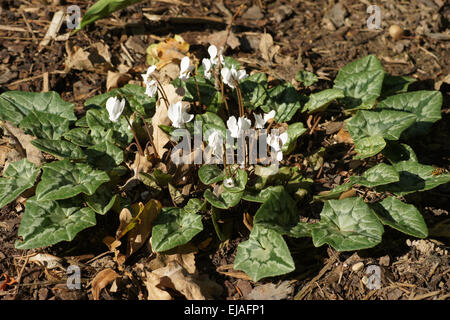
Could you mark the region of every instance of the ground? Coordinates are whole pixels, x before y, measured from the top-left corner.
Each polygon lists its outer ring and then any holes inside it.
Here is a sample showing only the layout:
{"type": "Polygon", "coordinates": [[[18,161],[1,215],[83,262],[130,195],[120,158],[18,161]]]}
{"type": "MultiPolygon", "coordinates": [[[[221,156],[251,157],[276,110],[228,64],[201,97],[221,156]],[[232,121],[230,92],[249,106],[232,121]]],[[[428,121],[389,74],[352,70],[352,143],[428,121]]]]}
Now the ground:
{"type": "MultiPolygon", "coordinates": [[[[274,79],[293,80],[297,71],[303,69],[316,73],[321,79],[311,90],[330,88],[338,70],[347,63],[369,54],[376,54],[389,74],[410,76],[418,79],[411,89],[440,90],[444,96],[442,119],[434,125],[431,133],[413,145],[423,163],[450,169],[450,78],[450,4],[443,0],[375,1],[381,10],[381,30],[368,30],[366,23],[369,16],[366,10],[371,1],[343,0],[292,1],[272,0],[237,1],[177,0],[146,1],[115,13],[67,39],[63,37],[45,46],[40,46],[54,13],[76,3],[83,13],[94,1],[37,1],[2,1],[0,15],[0,92],[11,90],[35,91],[52,90],[59,92],[65,100],[77,103],[77,114],[83,114],[82,104],[88,97],[107,91],[107,72],[99,63],[91,70],[79,70],[67,68],[68,51],[77,46],[86,49],[100,43],[109,45],[110,65],[116,71],[121,64],[127,66],[128,81],[138,81],[146,68],[145,49],[151,44],[177,34],[190,44],[190,52],[200,59],[206,56],[208,44],[220,38],[219,32],[225,30],[232,16],[242,4],[246,5],[234,21],[227,54],[239,60],[247,69],[266,72],[274,79]],[[396,40],[389,35],[389,29],[394,23],[405,29],[404,38],[396,40]],[[259,43],[265,32],[271,34],[274,42],[267,51],[259,43]],[[266,54],[272,55],[269,60],[261,58],[266,54]]],[[[233,230],[233,238],[221,245],[215,237],[212,222],[205,221],[205,233],[194,241],[197,245],[195,266],[199,275],[208,275],[218,286],[213,296],[220,299],[248,299],[253,289],[264,284],[280,285],[277,296],[273,288],[264,297],[293,299],[450,299],[449,230],[449,200],[450,188],[449,184],[407,199],[423,213],[430,231],[430,237],[420,241],[389,229],[384,235],[382,244],[370,250],[340,253],[328,247],[315,248],[309,239],[289,243],[297,268],[294,273],[253,283],[245,274],[231,270],[237,245],[249,236],[246,228],[233,230]],[[381,273],[381,289],[369,290],[367,283],[371,277],[366,272],[369,265],[379,266],[381,273]]],[[[18,250],[14,248],[24,200],[20,199],[0,210],[0,274],[5,274],[1,280],[0,299],[94,299],[88,283],[103,269],[112,268],[120,274],[114,289],[109,286],[100,292],[100,299],[146,299],[148,294],[144,281],[146,268],[156,258],[144,247],[119,270],[112,254],[100,255],[108,251],[101,239],[112,234],[117,226],[111,224],[111,214],[99,218],[98,227],[80,233],[73,242],[59,244],[43,250],[18,250]],[[67,290],[63,268],[75,261],[81,267],[82,290],[67,290]],[[47,253],[63,258],[62,268],[53,270],[27,260],[35,252],[47,253]]],[[[325,154],[323,168],[318,175],[306,169],[305,174],[315,179],[314,188],[316,193],[341,183],[353,164],[349,155],[350,145],[340,144],[325,154]]],[[[335,141],[344,117],[340,112],[325,112],[309,139],[300,139],[301,158],[335,141]]],[[[321,209],[311,206],[311,218],[315,217],[321,209]]],[[[58,34],[63,35],[69,31],[64,23],[58,34]]],[[[0,148],[6,144],[6,138],[2,138],[0,148]]],[[[5,159],[0,158],[0,166],[4,165],[5,159]]],[[[289,161],[296,162],[298,158],[292,157],[289,161]]]]}

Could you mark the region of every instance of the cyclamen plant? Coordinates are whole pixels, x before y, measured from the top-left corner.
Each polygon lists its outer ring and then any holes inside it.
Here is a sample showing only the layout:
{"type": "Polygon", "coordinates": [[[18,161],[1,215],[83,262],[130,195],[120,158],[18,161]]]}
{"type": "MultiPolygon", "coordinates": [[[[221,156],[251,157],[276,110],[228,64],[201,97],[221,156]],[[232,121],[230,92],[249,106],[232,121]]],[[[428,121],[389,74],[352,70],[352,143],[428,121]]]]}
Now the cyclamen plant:
{"type": "MultiPolygon", "coordinates": [[[[209,57],[196,69],[189,56],[181,60],[179,77],[171,83],[185,91],[182,101],[171,104],[155,73],[157,68],[151,65],[143,76],[144,87],[127,85],[85,101],[86,115],[78,119],[73,112],[74,104],[63,101],[56,92],[38,93],[13,91],[0,94],[0,117],[36,137],[32,144],[40,150],[54,156],[55,160],[37,166],[26,159],[9,164],[0,180],[0,208],[12,202],[23,192],[36,186],[34,195],[28,199],[18,234],[17,248],[38,248],[73,239],[77,233],[96,224],[96,215],[128,208],[135,218],[115,238],[123,238],[141,223],[145,214],[157,215],[152,224],[151,245],[154,252],[167,251],[190,241],[203,230],[202,217],[211,216],[219,241],[226,241],[227,237],[218,220],[230,211],[245,212],[244,219],[251,230],[249,239],[239,244],[233,268],[246,272],[254,281],[295,271],[295,264],[287,243],[286,238],[311,237],[315,247],[327,244],[340,251],[357,250],[374,247],[381,242],[385,225],[415,237],[423,238],[428,236],[427,225],[418,209],[404,201],[403,195],[431,189],[450,181],[450,173],[436,173],[433,167],[419,163],[418,158],[407,142],[427,133],[441,117],[442,94],[436,91],[408,91],[408,86],[415,79],[387,75],[377,57],[370,55],[347,65],[339,71],[332,88],[302,96],[289,82],[270,86],[264,73],[248,75],[236,60],[222,55],[216,47],[209,46],[209,57]],[[357,159],[366,159],[378,155],[382,162],[369,168],[360,176],[350,176],[340,185],[324,194],[312,194],[312,180],[305,177],[297,167],[291,165],[285,156],[297,150],[296,143],[308,129],[300,122],[294,122],[300,113],[306,115],[324,111],[331,104],[342,108],[349,117],[345,125],[354,142],[357,159]],[[199,150],[207,149],[224,161],[218,164],[193,163],[201,182],[196,191],[203,191],[203,196],[180,202],[175,167],[170,165],[165,173],[155,165],[168,157],[157,153],[150,120],[161,106],[166,108],[170,125],[158,125],[169,136],[180,130],[196,137],[196,123],[201,123],[202,140],[199,150]],[[245,135],[252,128],[268,134],[258,148],[271,147],[271,157],[280,164],[275,168],[267,163],[250,164],[249,152],[244,153],[244,166],[234,163],[234,155],[245,135]],[[152,198],[145,204],[132,204],[118,192],[133,188],[129,177],[142,181],[152,198]],[[358,195],[343,199],[342,194],[353,188],[368,188],[375,191],[381,201],[368,203],[358,195]],[[313,201],[325,202],[318,223],[301,222],[301,218],[309,218],[304,206],[313,201]],[[163,199],[168,192],[175,206],[161,208],[157,199],[163,199]],[[144,173],[140,161],[152,162],[151,170],[144,173]],[[135,163],[126,167],[126,160],[134,155],[135,163]],[[256,203],[258,208],[255,213],[248,202],[256,203]],[[136,145],[137,154],[132,151],[132,145],[136,145]],[[163,102],[157,106],[157,97],[163,102]],[[232,156],[226,156],[229,149],[232,156]]],[[[317,76],[302,70],[296,78],[306,87],[317,81],[317,76]]],[[[195,182],[196,176],[186,175],[183,179],[195,182]]]]}

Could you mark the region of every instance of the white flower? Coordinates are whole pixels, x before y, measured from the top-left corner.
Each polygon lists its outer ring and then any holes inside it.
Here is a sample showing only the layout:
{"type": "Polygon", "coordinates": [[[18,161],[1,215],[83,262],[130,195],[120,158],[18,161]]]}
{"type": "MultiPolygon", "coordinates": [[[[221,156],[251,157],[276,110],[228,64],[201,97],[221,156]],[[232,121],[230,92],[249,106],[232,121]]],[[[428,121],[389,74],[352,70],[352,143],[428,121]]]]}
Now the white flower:
{"type": "Polygon", "coordinates": [[[117,122],[124,109],[126,101],[125,99],[120,100],[116,97],[109,97],[106,103],[106,108],[109,114],[109,120],[113,122],[117,122]]]}
{"type": "Polygon", "coordinates": [[[194,67],[191,63],[189,57],[185,56],[181,61],[180,66],[180,74],[179,78],[183,81],[185,81],[190,78],[190,73],[194,68],[194,67]]]}
{"type": "Polygon", "coordinates": [[[232,179],[231,177],[224,180],[224,186],[229,188],[234,187],[235,183],[234,185],[233,177],[232,179]]]}
{"type": "Polygon", "coordinates": [[[184,127],[184,124],[191,121],[195,115],[189,114],[186,111],[187,105],[182,103],[180,100],[179,102],[170,105],[168,111],[168,116],[169,118],[172,122],[173,127],[180,128],[184,127]]]}
{"type": "Polygon", "coordinates": [[[221,73],[223,80],[223,82],[232,88],[235,88],[237,82],[247,77],[246,71],[244,70],[236,70],[233,65],[231,69],[230,69],[226,67],[222,68],[221,73]]]}
{"type": "Polygon", "coordinates": [[[153,97],[156,95],[157,89],[157,81],[153,79],[150,79],[150,75],[156,70],[156,66],[154,65],[153,65],[149,67],[146,73],[147,74],[141,74],[142,77],[146,86],[146,89],[145,94],[149,96],[149,97],[153,97]]]}
{"type": "Polygon", "coordinates": [[[212,64],[210,59],[203,58],[202,63],[204,67],[204,77],[209,80],[212,76],[212,64]]]}
{"type": "Polygon", "coordinates": [[[251,127],[251,121],[248,119],[244,117],[239,117],[237,121],[234,116],[232,116],[228,119],[227,124],[227,126],[230,131],[233,138],[237,138],[242,135],[245,131],[251,127]]]}
{"type": "Polygon", "coordinates": [[[281,161],[283,157],[283,154],[281,150],[282,145],[283,145],[287,142],[288,138],[288,136],[287,132],[285,132],[280,135],[274,134],[275,135],[268,134],[267,138],[267,142],[273,149],[277,154],[277,161],[281,161]]]}
{"type": "Polygon", "coordinates": [[[212,154],[216,155],[221,156],[223,152],[223,139],[222,132],[218,130],[215,130],[209,135],[208,140],[208,145],[210,146],[212,150],[212,154]]]}
{"type": "Polygon", "coordinates": [[[219,58],[221,63],[223,64],[224,58],[222,54],[222,48],[220,53],[218,56],[218,51],[216,46],[214,45],[210,45],[208,49],[208,52],[210,56],[210,60],[213,66],[219,64],[219,58]]]}
{"type": "Polygon", "coordinates": [[[275,116],[275,110],[273,110],[266,114],[254,114],[255,118],[255,126],[257,129],[261,129],[264,128],[265,122],[266,124],[269,120],[274,118],[275,116]]]}

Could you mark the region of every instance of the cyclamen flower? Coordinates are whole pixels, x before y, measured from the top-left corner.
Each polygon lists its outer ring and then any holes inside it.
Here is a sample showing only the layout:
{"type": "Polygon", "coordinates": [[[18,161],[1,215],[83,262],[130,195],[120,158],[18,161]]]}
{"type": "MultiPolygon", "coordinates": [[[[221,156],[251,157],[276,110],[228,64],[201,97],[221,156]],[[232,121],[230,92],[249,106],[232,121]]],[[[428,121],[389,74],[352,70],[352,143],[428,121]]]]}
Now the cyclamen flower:
{"type": "Polygon", "coordinates": [[[120,100],[116,97],[109,97],[106,103],[106,108],[109,114],[109,120],[113,122],[117,122],[124,109],[126,101],[125,99],[120,100]]]}
{"type": "Polygon", "coordinates": [[[273,110],[266,114],[254,114],[255,118],[255,126],[257,129],[261,129],[264,128],[265,122],[266,124],[269,120],[274,118],[276,113],[275,110],[273,110]]]}
{"type": "Polygon", "coordinates": [[[241,80],[247,77],[249,75],[247,75],[245,70],[236,70],[234,66],[233,65],[230,69],[226,67],[222,68],[221,73],[223,80],[223,82],[232,88],[235,88],[236,84],[241,80]]]}
{"type": "Polygon", "coordinates": [[[222,132],[218,130],[215,130],[209,135],[208,140],[208,145],[211,147],[213,156],[214,155],[221,156],[223,152],[223,141],[222,132]]]}
{"type": "Polygon", "coordinates": [[[235,185],[233,180],[234,179],[230,177],[230,178],[225,179],[224,182],[224,186],[228,187],[229,188],[234,187],[235,185]]]}
{"type": "Polygon", "coordinates": [[[237,121],[234,116],[232,116],[228,119],[227,124],[227,126],[230,131],[233,138],[237,138],[242,135],[245,131],[251,127],[251,121],[248,119],[244,117],[239,117],[237,121]]]}
{"type": "Polygon", "coordinates": [[[188,105],[184,104],[180,101],[178,102],[170,105],[168,111],[168,116],[169,118],[172,122],[173,127],[180,128],[184,127],[185,123],[190,122],[194,117],[194,115],[186,113],[187,106],[188,105]]]}
{"type": "Polygon", "coordinates": [[[180,74],[179,78],[183,81],[185,81],[190,78],[190,73],[194,68],[194,67],[191,63],[189,57],[185,56],[181,61],[180,66],[180,74]]]}
{"type": "MultiPolygon", "coordinates": [[[[220,63],[219,62],[223,64],[224,58],[221,52],[218,56],[218,51],[216,46],[214,45],[210,45],[208,49],[208,52],[210,56],[210,60],[212,65],[216,65],[220,63]]],[[[221,51],[222,53],[222,50],[221,51]]]]}
{"type": "Polygon", "coordinates": [[[269,134],[267,137],[267,141],[268,145],[270,145],[277,154],[277,161],[281,161],[283,158],[283,154],[281,150],[282,145],[283,145],[287,142],[288,138],[288,136],[287,132],[285,132],[280,135],[273,135],[269,134]]]}
{"type": "Polygon", "coordinates": [[[209,80],[212,76],[212,64],[210,59],[203,58],[202,63],[204,67],[204,77],[209,80]]]}
{"type": "Polygon", "coordinates": [[[153,97],[156,95],[157,91],[157,81],[153,79],[150,79],[150,75],[156,70],[156,66],[154,65],[153,65],[149,67],[146,73],[147,74],[141,74],[142,77],[146,86],[146,89],[145,94],[149,96],[149,97],[153,97]]]}

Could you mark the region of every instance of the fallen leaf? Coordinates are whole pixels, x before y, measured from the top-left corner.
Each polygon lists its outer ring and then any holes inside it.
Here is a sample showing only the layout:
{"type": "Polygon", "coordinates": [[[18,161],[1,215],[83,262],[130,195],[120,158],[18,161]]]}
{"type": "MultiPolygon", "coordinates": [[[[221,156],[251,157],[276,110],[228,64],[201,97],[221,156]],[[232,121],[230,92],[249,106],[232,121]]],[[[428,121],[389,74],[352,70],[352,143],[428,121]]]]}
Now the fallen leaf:
{"type": "Polygon", "coordinates": [[[86,50],[76,45],[72,47],[70,46],[69,42],[66,42],[66,47],[67,57],[65,61],[65,73],[73,69],[83,71],[83,70],[96,72],[105,73],[113,68],[111,62],[111,57],[109,52],[109,48],[107,45],[100,43],[96,43],[87,49],[86,50]]]}
{"type": "Polygon", "coordinates": [[[184,268],[188,273],[193,274],[196,272],[195,257],[195,253],[193,252],[184,254],[184,253],[167,254],[161,253],[156,253],[156,256],[146,264],[146,268],[152,271],[165,267],[172,262],[176,262],[184,268]]]}
{"type": "Polygon", "coordinates": [[[240,46],[240,42],[239,40],[234,33],[230,31],[228,38],[227,37],[228,32],[227,30],[223,30],[223,31],[216,32],[210,35],[206,38],[206,42],[212,45],[214,45],[218,48],[223,48],[226,39],[227,43],[226,44],[232,49],[234,49],[240,46]]]}
{"type": "Polygon", "coordinates": [[[276,285],[272,283],[268,283],[263,285],[256,286],[245,298],[248,300],[279,300],[286,299],[293,294],[294,287],[292,285],[292,281],[283,281],[280,285],[276,285]]]}
{"type": "Polygon", "coordinates": [[[145,274],[145,278],[146,276],[145,282],[144,282],[146,286],[148,294],[147,299],[150,300],[172,300],[171,296],[167,291],[163,290],[158,287],[160,283],[160,278],[155,274],[146,271],[145,274]]]}
{"type": "Polygon", "coordinates": [[[139,211],[139,215],[138,220],[135,226],[129,231],[128,236],[127,257],[133,254],[143,246],[150,235],[152,230],[154,220],[155,220],[162,206],[160,202],[152,199],[142,208],[142,211],[139,211]]]}
{"type": "Polygon", "coordinates": [[[341,128],[335,136],[336,141],[339,143],[353,144],[354,143],[352,138],[348,131],[347,131],[343,128],[345,127],[341,128]]]}
{"type": "Polygon", "coordinates": [[[186,56],[189,50],[189,45],[181,36],[175,35],[174,38],[169,38],[159,43],[150,45],[147,49],[147,63],[150,65],[156,65],[159,70],[166,65],[174,62],[179,63],[184,56],[186,56]]]}
{"type": "Polygon", "coordinates": [[[108,71],[107,75],[106,86],[106,90],[109,91],[112,89],[117,88],[123,87],[124,85],[128,83],[129,80],[131,80],[131,76],[127,73],[116,72],[108,71]]]}
{"type": "Polygon", "coordinates": [[[259,47],[263,59],[268,62],[271,63],[275,55],[279,50],[281,46],[275,45],[274,44],[273,39],[271,35],[267,33],[266,33],[264,34],[263,34],[260,40],[259,47]]]}
{"type": "Polygon", "coordinates": [[[15,142],[21,145],[16,147],[24,149],[26,153],[26,158],[31,162],[39,166],[44,158],[42,152],[30,143],[37,137],[25,134],[24,130],[16,127],[8,121],[2,123],[7,130],[9,135],[11,135],[15,142]]]}
{"type": "Polygon", "coordinates": [[[130,210],[126,208],[123,208],[120,213],[119,216],[119,226],[116,232],[116,240],[118,240],[122,238],[126,233],[126,229],[129,225],[133,218],[132,214],[130,210]]]}
{"type": "Polygon", "coordinates": [[[119,277],[119,275],[113,270],[109,268],[98,272],[91,283],[92,287],[92,292],[94,299],[95,300],[99,300],[100,293],[103,288],[104,288],[110,283],[119,277]]]}
{"type": "Polygon", "coordinates": [[[4,166],[5,162],[7,158],[8,154],[12,149],[6,146],[0,146],[0,166],[4,166]]]}
{"type": "Polygon", "coordinates": [[[43,266],[48,269],[52,269],[60,267],[62,268],[62,263],[61,265],[62,260],[61,258],[45,253],[39,253],[29,258],[29,261],[40,265],[43,266]]]}

